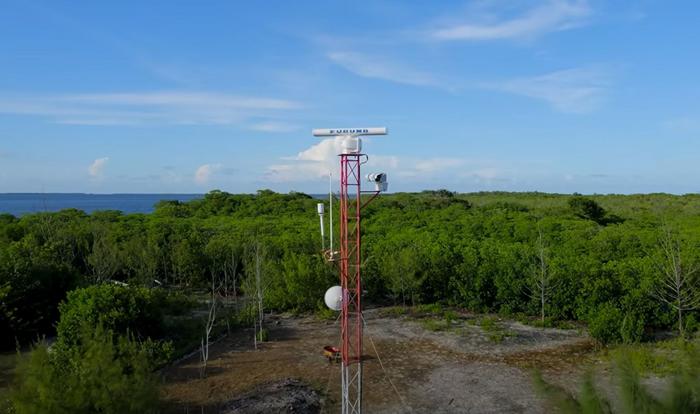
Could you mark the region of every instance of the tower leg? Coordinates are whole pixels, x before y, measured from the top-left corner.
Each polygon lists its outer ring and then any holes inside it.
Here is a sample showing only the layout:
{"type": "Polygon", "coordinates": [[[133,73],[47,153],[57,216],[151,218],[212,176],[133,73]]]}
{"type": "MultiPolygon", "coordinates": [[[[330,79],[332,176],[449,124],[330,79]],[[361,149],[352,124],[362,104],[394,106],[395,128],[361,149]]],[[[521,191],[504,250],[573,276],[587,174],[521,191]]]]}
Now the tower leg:
{"type": "Polygon", "coordinates": [[[362,414],[362,337],[363,333],[361,296],[362,292],[361,275],[361,219],[360,215],[361,205],[361,186],[360,159],[363,154],[342,154],[340,158],[341,167],[340,206],[340,275],[343,298],[341,311],[342,361],[341,385],[342,389],[342,414],[362,414]]]}

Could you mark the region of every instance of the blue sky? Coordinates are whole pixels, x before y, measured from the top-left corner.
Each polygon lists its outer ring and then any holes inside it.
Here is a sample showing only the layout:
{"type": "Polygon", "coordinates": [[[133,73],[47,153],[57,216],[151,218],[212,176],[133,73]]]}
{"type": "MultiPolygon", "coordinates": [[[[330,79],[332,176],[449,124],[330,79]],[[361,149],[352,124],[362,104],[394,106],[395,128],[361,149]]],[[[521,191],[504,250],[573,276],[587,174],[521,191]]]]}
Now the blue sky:
{"type": "Polygon", "coordinates": [[[605,1],[587,0],[515,1],[305,1],[247,2],[124,1],[114,2],[5,0],[0,11],[0,192],[203,192],[217,188],[235,193],[259,190],[325,192],[327,172],[336,168],[337,142],[311,137],[311,128],[387,126],[391,135],[365,140],[371,170],[388,171],[391,191],[443,188],[459,191],[499,190],[597,193],[698,192],[700,174],[700,3],[688,1],[605,1]]]}

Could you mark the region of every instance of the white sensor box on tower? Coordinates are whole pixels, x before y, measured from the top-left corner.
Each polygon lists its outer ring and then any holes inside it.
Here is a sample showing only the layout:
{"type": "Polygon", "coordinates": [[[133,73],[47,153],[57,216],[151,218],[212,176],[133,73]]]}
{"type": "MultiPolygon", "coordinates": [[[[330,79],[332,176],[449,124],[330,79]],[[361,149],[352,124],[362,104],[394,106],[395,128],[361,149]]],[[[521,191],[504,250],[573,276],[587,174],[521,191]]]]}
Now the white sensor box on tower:
{"type": "Polygon", "coordinates": [[[359,137],[353,136],[346,136],[342,141],[342,149],[344,154],[357,154],[361,153],[362,147],[362,141],[359,137]]]}

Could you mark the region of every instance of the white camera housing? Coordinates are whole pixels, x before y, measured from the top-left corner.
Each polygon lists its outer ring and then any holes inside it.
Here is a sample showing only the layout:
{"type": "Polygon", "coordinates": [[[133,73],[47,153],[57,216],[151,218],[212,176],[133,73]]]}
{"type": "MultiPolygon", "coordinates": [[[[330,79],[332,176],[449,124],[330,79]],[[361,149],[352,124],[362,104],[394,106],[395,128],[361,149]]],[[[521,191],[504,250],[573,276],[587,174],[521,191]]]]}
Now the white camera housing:
{"type": "Polygon", "coordinates": [[[387,191],[388,188],[387,175],[386,173],[381,172],[379,173],[371,173],[366,176],[368,181],[375,184],[375,191],[382,192],[387,191]]]}

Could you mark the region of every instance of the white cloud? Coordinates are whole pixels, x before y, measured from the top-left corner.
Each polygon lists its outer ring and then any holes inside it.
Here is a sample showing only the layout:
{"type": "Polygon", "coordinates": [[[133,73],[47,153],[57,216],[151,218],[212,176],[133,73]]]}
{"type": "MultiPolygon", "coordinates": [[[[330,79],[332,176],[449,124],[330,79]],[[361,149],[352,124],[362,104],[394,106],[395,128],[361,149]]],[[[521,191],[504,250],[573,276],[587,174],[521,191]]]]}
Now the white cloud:
{"type": "Polygon", "coordinates": [[[231,109],[296,109],[301,106],[294,102],[277,99],[250,97],[245,97],[215,93],[189,92],[152,92],[150,93],[122,93],[100,94],[82,94],[57,97],[56,100],[66,102],[88,103],[110,105],[141,106],[176,106],[197,108],[198,107],[217,107],[231,109]]]}
{"type": "Polygon", "coordinates": [[[88,172],[90,176],[94,178],[101,177],[106,166],[109,160],[109,157],[103,157],[94,160],[92,164],[88,168],[88,172]]]}
{"type": "Polygon", "coordinates": [[[594,110],[601,102],[610,82],[608,73],[600,68],[575,68],[550,73],[541,76],[517,78],[494,83],[485,83],[480,86],[486,88],[521,95],[545,101],[558,110],[564,112],[582,113],[594,110]]]}
{"type": "Polygon", "coordinates": [[[343,148],[343,138],[339,137],[332,138],[324,139],[317,144],[312,145],[311,147],[303,151],[299,152],[295,159],[302,161],[311,161],[328,163],[332,160],[337,159],[337,155],[341,153],[343,148]]]}
{"type": "Polygon", "coordinates": [[[480,180],[487,181],[491,181],[503,178],[503,171],[497,168],[493,167],[487,167],[483,168],[479,168],[473,171],[472,175],[476,178],[480,180]]]}
{"type": "Polygon", "coordinates": [[[413,69],[403,64],[396,63],[380,58],[353,52],[332,52],[327,55],[331,61],[352,73],[362,77],[380,79],[398,83],[407,84],[417,86],[431,86],[443,87],[443,83],[439,81],[431,74],[413,69]]]}
{"type": "Polygon", "coordinates": [[[268,166],[266,174],[266,179],[272,182],[294,182],[315,180],[328,175],[329,171],[336,175],[338,170],[337,163],[338,156],[342,151],[342,138],[332,138],[324,139],[305,150],[299,152],[296,156],[283,158],[287,162],[268,166]]]}
{"type": "Polygon", "coordinates": [[[221,169],[221,164],[205,164],[200,166],[199,166],[195,172],[194,177],[195,182],[200,185],[204,185],[208,184],[213,174],[217,171],[221,169]]]}
{"type": "MultiPolygon", "coordinates": [[[[342,153],[343,148],[342,143],[343,139],[335,137],[325,139],[300,152],[296,156],[283,158],[284,162],[272,165],[267,168],[265,179],[271,182],[304,182],[315,181],[326,178],[330,172],[337,177],[339,172],[339,161],[338,154],[342,153]]],[[[367,163],[362,166],[362,172],[378,168],[391,170],[399,167],[399,158],[395,156],[369,155],[367,163]]]]}
{"type": "MultiPolygon", "coordinates": [[[[496,182],[508,180],[508,173],[504,170],[495,166],[493,162],[446,157],[427,157],[421,158],[393,155],[378,155],[370,154],[367,163],[362,166],[362,175],[366,172],[379,171],[388,172],[390,181],[394,182],[391,177],[395,177],[406,186],[413,186],[418,185],[427,188],[436,188],[442,186],[448,186],[465,180],[483,182],[496,182]]],[[[282,162],[269,166],[264,177],[265,181],[276,183],[285,182],[294,182],[298,183],[320,181],[328,178],[328,173],[332,172],[334,177],[338,177],[338,156],[342,151],[342,140],[338,138],[330,138],[313,145],[295,156],[284,158],[282,162]]]]}
{"type": "Polygon", "coordinates": [[[434,30],[429,34],[433,39],[442,40],[467,40],[476,41],[485,40],[530,38],[552,32],[565,30],[582,26],[593,11],[586,0],[550,0],[519,15],[508,17],[498,16],[499,12],[490,12],[481,22],[471,22],[454,24],[434,30]]]}
{"type": "Polygon", "coordinates": [[[161,91],[157,92],[77,94],[42,96],[0,96],[0,113],[39,116],[48,118],[58,123],[90,125],[186,124],[238,124],[250,118],[264,116],[283,111],[297,110],[303,107],[300,103],[288,100],[269,98],[242,96],[218,93],[161,91]]]}

